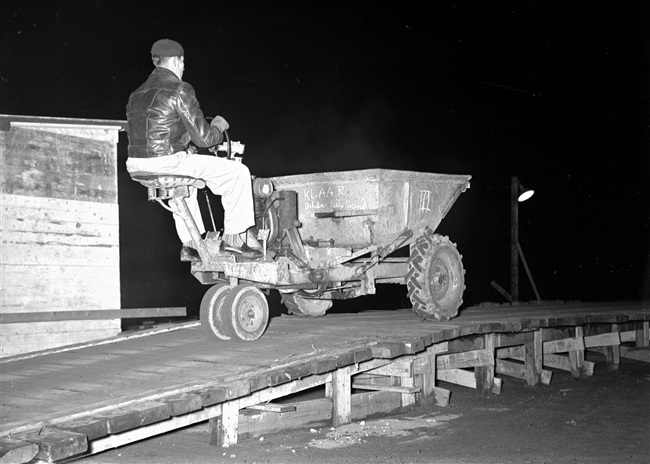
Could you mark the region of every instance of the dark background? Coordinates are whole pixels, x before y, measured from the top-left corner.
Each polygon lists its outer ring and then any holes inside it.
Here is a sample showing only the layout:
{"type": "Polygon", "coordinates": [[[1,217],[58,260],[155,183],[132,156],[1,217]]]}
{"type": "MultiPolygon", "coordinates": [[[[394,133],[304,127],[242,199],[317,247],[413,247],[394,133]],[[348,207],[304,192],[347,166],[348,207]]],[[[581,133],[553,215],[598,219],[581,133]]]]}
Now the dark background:
{"type": "MultiPolygon", "coordinates": [[[[536,194],[520,207],[520,242],[543,300],[598,301],[649,298],[650,184],[649,101],[650,7],[648,2],[470,2],[258,1],[218,2],[198,1],[4,0],[1,5],[1,76],[0,113],[7,114],[126,120],[124,109],[129,95],[151,73],[150,48],[155,39],[170,38],[182,43],[186,56],[185,80],[193,85],[206,116],[223,115],[231,124],[230,137],[246,144],[245,162],[255,176],[264,176],[372,168],[400,169],[472,175],[471,188],[461,196],[437,230],[457,243],[467,270],[465,304],[506,301],[490,284],[493,279],[509,291],[510,247],[510,177],[516,176],[536,194]]],[[[189,274],[189,264],[177,261],[180,247],[169,212],[146,202],[146,191],[124,172],[127,141],[122,133],[119,147],[122,299],[123,308],[185,306],[195,315],[204,290],[189,274]]],[[[407,304],[405,287],[391,286],[377,295],[352,302],[367,309],[407,304]]],[[[520,280],[522,301],[535,298],[522,266],[520,280]]]]}

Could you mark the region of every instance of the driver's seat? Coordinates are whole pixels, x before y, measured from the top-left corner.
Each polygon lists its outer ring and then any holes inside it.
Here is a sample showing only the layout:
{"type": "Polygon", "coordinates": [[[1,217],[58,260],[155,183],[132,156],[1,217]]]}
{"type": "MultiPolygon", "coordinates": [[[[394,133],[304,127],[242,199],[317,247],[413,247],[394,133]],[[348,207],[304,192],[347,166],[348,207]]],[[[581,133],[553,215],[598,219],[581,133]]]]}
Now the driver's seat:
{"type": "Polygon", "coordinates": [[[148,191],[148,200],[157,202],[166,209],[180,216],[186,224],[194,243],[194,249],[198,256],[188,255],[189,248],[184,245],[181,251],[181,261],[205,261],[210,259],[210,253],[203,240],[200,232],[197,227],[196,223],[189,210],[185,199],[190,196],[190,187],[201,189],[206,186],[205,180],[188,176],[163,174],[143,171],[131,172],[131,178],[146,187],[148,191]],[[169,206],[162,201],[169,200],[169,206]]]}
{"type": "Polygon", "coordinates": [[[189,176],[164,174],[141,171],[131,173],[132,179],[140,183],[148,189],[148,201],[164,200],[174,198],[185,198],[189,196],[189,187],[194,187],[198,189],[206,188],[205,180],[189,176]]]}

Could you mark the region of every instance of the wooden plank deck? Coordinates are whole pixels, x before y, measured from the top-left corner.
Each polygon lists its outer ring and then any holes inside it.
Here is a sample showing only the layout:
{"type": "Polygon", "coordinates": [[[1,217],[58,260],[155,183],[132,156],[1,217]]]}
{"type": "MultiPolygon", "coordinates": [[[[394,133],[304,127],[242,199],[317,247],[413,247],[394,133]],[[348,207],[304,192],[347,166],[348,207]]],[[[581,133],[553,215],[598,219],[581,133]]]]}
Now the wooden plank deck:
{"type": "Polygon", "coordinates": [[[53,443],[92,440],[197,411],[206,413],[193,418],[202,420],[222,414],[221,405],[275,387],[312,376],[321,384],[333,378],[316,376],[329,375],[343,368],[376,359],[396,359],[421,352],[438,343],[472,335],[528,333],[556,327],[579,327],[595,324],[608,324],[616,328],[620,324],[635,323],[641,338],[647,338],[650,302],[615,302],[505,306],[486,306],[466,308],[457,318],[447,322],[423,321],[411,310],[373,311],[350,314],[329,314],[322,318],[275,317],[271,319],[267,332],[256,342],[218,341],[208,338],[198,323],[186,323],[177,330],[168,330],[146,336],[125,335],[104,343],[35,356],[18,356],[0,360],[0,444],[4,450],[14,449],[15,440],[40,441],[40,459],[53,461],[75,455],[74,451],[54,453],[56,446],[46,447],[45,436],[53,443]]]}

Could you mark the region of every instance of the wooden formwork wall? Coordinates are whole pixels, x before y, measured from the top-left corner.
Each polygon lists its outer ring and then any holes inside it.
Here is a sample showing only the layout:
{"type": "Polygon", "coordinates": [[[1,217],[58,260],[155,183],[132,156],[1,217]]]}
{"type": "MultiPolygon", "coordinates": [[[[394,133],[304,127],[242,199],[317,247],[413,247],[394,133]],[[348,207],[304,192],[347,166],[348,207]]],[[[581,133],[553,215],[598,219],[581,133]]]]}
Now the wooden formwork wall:
{"type": "Polygon", "coordinates": [[[61,120],[57,118],[19,117],[0,115],[0,203],[1,211],[0,276],[1,298],[0,315],[9,316],[21,315],[21,322],[0,323],[0,357],[35,351],[112,336],[120,332],[120,320],[66,320],[65,311],[120,309],[119,238],[117,187],[117,143],[120,122],[85,120],[61,120]]]}

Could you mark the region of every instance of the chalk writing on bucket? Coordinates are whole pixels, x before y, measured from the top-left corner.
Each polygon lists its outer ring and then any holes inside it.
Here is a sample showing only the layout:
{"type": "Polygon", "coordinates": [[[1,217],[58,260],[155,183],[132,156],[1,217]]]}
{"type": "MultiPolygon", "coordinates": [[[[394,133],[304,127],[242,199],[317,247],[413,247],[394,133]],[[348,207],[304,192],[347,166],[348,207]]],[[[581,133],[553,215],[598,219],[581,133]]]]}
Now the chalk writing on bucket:
{"type": "Polygon", "coordinates": [[[430,207],[430,203],[431,191],[427,190],[420,190],[420,198],[418,212],[421,213],[427,212],[431,211],[430,207]]]}
{"type": "Polygon", "coordinates": [[[305,189],[303,193],[304,204],[305,210],[311,210],[327,208],[330,209],[341,208],[349,210],[360,209],[367,209],[368,205],[365,198],[358,198],[352,199],[348,197],[355,192],[346,192],[345,186],[335,185],[324,185],[326,186],[305,189]]]}

